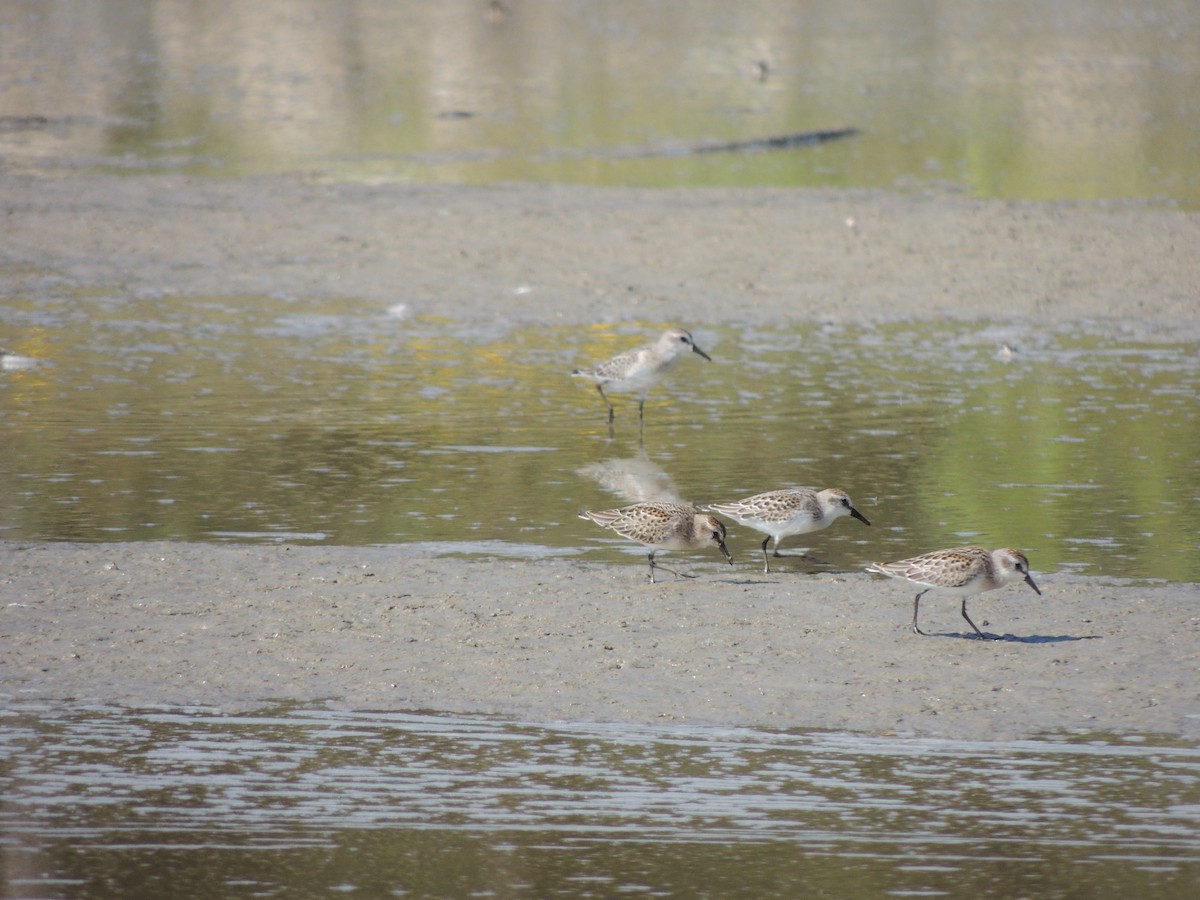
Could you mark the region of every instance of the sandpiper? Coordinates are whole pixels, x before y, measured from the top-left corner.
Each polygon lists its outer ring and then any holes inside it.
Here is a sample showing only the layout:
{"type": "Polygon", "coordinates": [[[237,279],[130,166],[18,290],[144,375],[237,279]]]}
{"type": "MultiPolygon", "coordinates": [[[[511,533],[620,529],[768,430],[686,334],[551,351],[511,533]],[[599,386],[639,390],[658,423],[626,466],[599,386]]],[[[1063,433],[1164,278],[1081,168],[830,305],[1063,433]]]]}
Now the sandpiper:
{"type": "Polygon", "coordinates": [[[733,560],[725,544],[726,528],[720,520],[690,504],[671,502],[643,502],[620,508],[600,511],[582,511],[580,516],[630,539],[649,546],[650,582],[655,583],[655,568],[661,568],[679,577],[679,573],[657,564],[654,557],[657,552],[667,550],[696,550],[714,544],[732,566],[733,560]]]}
{"type": "Polygon", "coordinates": [[[1040,596],[1041,592],[1031,577],[1027,558],[1020,550],[1003,548],[992,551],[977,547],[963,547],[936,551],[915,557],[890,563],[872,563],[866,570],[925,586],[915,597],[912,627],[915,633],[925,635],[918,625],[919,601],[924,594],[931,591],[962,597],[962,616],[974,630],[980,639],[986,639],[984,634],[968,616],[966,606],[967,598],[995,589],[1021,577],[1040,596]]]}
{"type": "Polygon", "coordinates": [[[648,390],[661,382],[674,366],[681,355],[690,350],[711,361],[711,357],[696,345],[690,333],[680,328],[671,328],[664,332],[657,341],[620,354],[591,368],[581,368],[573,371],[572,375],[594,383],[608,409],[608,421],[611,428],[614,417],[614,408],[606,393],[605,388],[611,393],[637,393],[639,402],[639,429],[644,421],[644,402],[648,390]]]}
{"type": "Polygon", "coordinates": [[[810,488],[796,488],[765,492],[734,502],[709,504],[703,508],[729,517],[741,524],[767,535],[762,544],[765,575],[770,573],[767,546],[773,537],[775,541],[774,555],[780,558],[779,546],[782,538],[792,535],[810,533],[827,528],[838,518],[849,515],[870,526],[869,520],[853,507],[849,496],[844,490],[833,488],[818,490],[810,488]]]}

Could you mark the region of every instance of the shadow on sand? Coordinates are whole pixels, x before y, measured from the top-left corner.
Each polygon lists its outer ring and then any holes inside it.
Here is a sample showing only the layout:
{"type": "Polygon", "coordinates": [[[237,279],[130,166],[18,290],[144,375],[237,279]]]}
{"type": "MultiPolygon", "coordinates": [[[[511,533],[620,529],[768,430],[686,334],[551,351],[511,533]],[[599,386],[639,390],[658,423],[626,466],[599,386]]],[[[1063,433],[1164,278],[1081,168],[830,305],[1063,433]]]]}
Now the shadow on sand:
{"type": "MultiPolygon", "coordinates": [[[[985,631],[986,642],[1008,642],[1038,644],[1068,642],[1097,639],[1101,639],[1102,635],[1060,635],[1056,636],[1048,635],[1037,635],[1019,636],[1010,634],[996,635],[985,631]]],[[[980,641],[980,637],[972,632],[941,632],[937,633],[929,633],[928,636],[980,641]]]]}

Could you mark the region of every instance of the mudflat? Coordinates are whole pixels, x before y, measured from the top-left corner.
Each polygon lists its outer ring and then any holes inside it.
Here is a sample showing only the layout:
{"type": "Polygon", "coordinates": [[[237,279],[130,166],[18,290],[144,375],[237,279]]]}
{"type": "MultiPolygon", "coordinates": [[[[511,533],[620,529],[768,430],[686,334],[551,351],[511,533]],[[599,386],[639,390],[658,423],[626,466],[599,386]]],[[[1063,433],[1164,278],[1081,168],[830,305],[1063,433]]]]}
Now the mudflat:
{"type": "MultiPolygon", "coordinates": [[[[674,721],[1002,739],[1062,731],[1137,732],[1200,738],[1200,592],[1195,584],[1130,584],[1034,570],[1044,597],[1016,584],[970,601],[971,618],[1000,641],[976,641],[953,599],[922,600],[923,638],[909,629],[914,588],[861,573],[760,575],[753,540],[743,543],[739,568],[682,553],[671,560],[697,577],[648,584],[644,566],[598,565],[571,559],[525,561],[425,557],[408,548],[162,543],[61,544],[0,541],[0,695],[12,699],[249,709],[272,701],[323,702],[362,709],[492,713],[542,721],[674,721]]],[[[376,308],[405,300],[415,314],[566,323],[629,320],[688,324],[863,319],[1005,319],[1030,328],[1088,322],[1140,340],[1200,338],[1195,276],[1200,216],[1151,206],[1003,203],[953,196],[799,190],[648,190],[529,185],[491,187],[327,184],[296,177],[208,180],[174,176],[73,175],[65,178],[1,177],[5,238],[0,244],[0,289],[7,297],[40,290],[125,291],[145,296],[296,294],[357,299],[376,308]]]]}
{"type": "Polygon", "coordinates": [[[611,566],[570,560],[512,561],[414,557],[401,546],[364,548],[163,543],[5,545],[0,543],[3,564],[0,688],[8,697],[142,706],[164,704],[246,710],[274,701],[327,702],[354,709],[495,713],[532,721],[686,722],[944,736],[965,739],[1008,739],[1060,732],[1134,732],[1200,738],[1196,677],[1200,618],[1195,585],[1130,586],[1074,577],[1038,574],[1043,596],[1012,585],[971,600],[971,617],[995,640],[979,641],[960,616],[958,599],[929,596],[922,600],[923,637],[910,632],[914,588],[865,574],[763,576],[747,565],[733,572],[717,559],[673,557],[692,577],[648,583],[643,565],[611,566]]]}

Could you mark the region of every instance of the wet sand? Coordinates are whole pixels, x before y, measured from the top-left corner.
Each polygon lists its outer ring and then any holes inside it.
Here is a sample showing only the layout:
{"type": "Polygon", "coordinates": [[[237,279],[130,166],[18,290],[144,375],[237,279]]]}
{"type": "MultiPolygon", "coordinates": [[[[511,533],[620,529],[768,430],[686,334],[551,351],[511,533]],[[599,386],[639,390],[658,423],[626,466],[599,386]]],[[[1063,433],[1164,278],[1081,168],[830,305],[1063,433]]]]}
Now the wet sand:
{"type": "MultiPolygon", "coordinates": [[[[971,601],[972,618],[1002,641],[975,641],[952,598],[922,603],[923,638],[910,632],[913,590],[866,574],[757,573],[755,537],[741,535],[733,571],[701,556],[671,556],[699,577],[649,585],[643,565],[414,557],[411,549],[156,543],[85,545],[0,543],[0,696],[10,699],[250,709],[273,701],[322,702],[375,710],[417,709],[510,715],[538,721],[674,721],[1004,739],[1061,731],[1138,732],[1200,738],[1200,593],[1194,584],[1141,586],[1036,572],[1044,598],[1017,584],[971,601]]],[[[1200,340],[1194,261],[1200,245],[1200,216],[1134,205],[1013,204],[944,196],[773,190],[656,191],[549,186],[490,187],[320,184],[292,178],[209,181],[179,177],[74,176],[60,179],[4,177],[0,288],[8,296],[41,291],[122,292],[151,297],[278,294],[346,298],[377,308],[403,302],[415,314],[569,323],[626,320],[687,324],[949,317],[1017,322],[1030,329],[1087,322],[1139,340],[1200,340]]]]}
{"type": "Polygon", "coordinates": [[[51,285],[164,297],[264,295],[352,298],[384,308],[404,302],[413,312],[527,322],[679,321],[698,329],[703,324],[942,317],[1023,320],[1031,327],[1076,320],[1107,321],[1132,335],[1195,339],[1200,333],[1194,260],[1200,247],[1200,215],[1115,203],[1093,206],[978,201],[954,195],[910,196],[872,192],[761,189],[643,190],[551,185],[472,186],[323,184],[287,177],[217,181],[170,176],[41,178],[1,177],[5,239],[0,244],[0,285],[7,295],[51,285]]]}
{"type": "Polygon", "coordinates": [[[1136,587],[1061,576],[1040,576],[1043,597],[1013,585],[971,601],[972,618],[998,641],[978,641],[961,618],[956,599],[925,598],[921,606],[926,638],[910,632],[913,592],[907,586],[864,574],[812,575],[783,571],[762,577],[748,564],[751,548],[744,541],[737,570],[700,558],[674,559],[697,577],[649,584],[643,565],[609,566],[566,560],[528,562],[415,558],[403,548],[344,548],[146,543],[98,545],[1,545],[4,573],[0,690],[13,699],[66,699],[81,703],[198,705],[240,711],[276,701],[326,701],[354,709],[497,713],[534,721],[686,722],[907,733],[971,739],[1009,739],[1059,731],[1138,732],[1200,737],[1197,679],[1199,616],[1194,585],[1136,587]]]}

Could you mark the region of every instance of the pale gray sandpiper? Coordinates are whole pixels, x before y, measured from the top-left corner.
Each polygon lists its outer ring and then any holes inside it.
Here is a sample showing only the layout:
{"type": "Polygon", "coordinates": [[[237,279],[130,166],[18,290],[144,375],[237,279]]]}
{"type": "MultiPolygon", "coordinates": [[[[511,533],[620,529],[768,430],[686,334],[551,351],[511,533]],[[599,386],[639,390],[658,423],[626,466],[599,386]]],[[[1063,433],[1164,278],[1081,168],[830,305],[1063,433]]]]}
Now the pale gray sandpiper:
{"type": "Polygon", "coordinates": [[[982,640],[986,637],[968,616],[966,606],[967,598],[994,589],[1021,578],[1040,596],[1041,592],[1031,577],[1027,558],[1020,550],[1003,548],[992,551],[977,547],[963,547],[936,551],[916,557],[889,563],[872,563],[866,570],[904,580],[925,587],[915,596],[912,627],[915,633],[925,635],[918,627],[919,600],[926,592],[933,591],[954,596],[962,596],[962,616],[982,640]]]}
{"type": "Polygon", "coordinates": [[[655,553],[666,550],[696,550],[714,544],[732,566],[733,560],[725,545],[726,529],[723,523],[713,515],[702,512],[692,504],[668,502],[644,502],[616,509],[580,512],[580,517],[612,530],[624,537],[649,546],[650,582],[655,583],[655,568],[661,568],[679,577],[679,573],[655,563],[655,553]]]}
{"type": "Polygon", "coordinates": [[[780,557],[779,546],[782,538],[793,535],[810,533],[826,528],[839,518],[848,515],[870,526],[870,522],[853,506],[845,490],[834,488],[819,490],[808,488],[796,488],[765,492],[734,502],[709,504],[702,508],[730,517],[740,524],[767,535],[762,544],[765,574],[769,574],[768,543],[775,539],[774,555],[780,557]]]}
{"type": "Polygon", "coordinates": [[[682,354],[691,350],[711,362],[711,357],[696,345],[690,333],[682,329],[673,328],[666,331],[654,342],[620,354],[591,368],[581,368],[573,371],[572,375],[594,383],[608,409],[608,422],[611,427],[614,417],[614,408],[605,391],[612,393],[637,393],[639,401],[639,428],[644,421],[644,402],[648,390],[661,382],[674,366],[682,354]]]}

